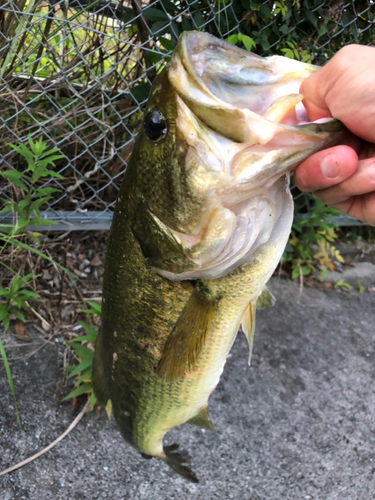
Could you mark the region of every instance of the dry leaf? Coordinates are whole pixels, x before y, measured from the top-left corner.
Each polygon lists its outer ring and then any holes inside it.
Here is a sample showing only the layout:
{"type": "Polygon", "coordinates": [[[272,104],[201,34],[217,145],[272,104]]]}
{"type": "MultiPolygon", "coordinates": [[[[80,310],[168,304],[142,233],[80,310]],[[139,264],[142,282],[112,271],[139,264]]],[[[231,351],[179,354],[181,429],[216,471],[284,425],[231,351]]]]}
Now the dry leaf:
{"type": "Polygon", "coordinates": [[[95,267],[101,266],[102,264],[101,258],[100,260],[98,253],[97,255],[96,253],[91,261],[91,265],[95,267]]]}
{"type": "Polygon", "coordinates": [[[42,326],[43,330],[48,332],[51,329],[51,325],[44,319],[42,319],[42,326]]]}
{"type": "Polygon", "coordinates": [[[50,273],[48,269],[44,269],[43,272],[43,279],[47,280],[51,280],[53,277],[50,273]]]}
{"type": "Polygon", "coordinates": [[[15,325],[14,323],[13,331],[19,340],[26,342],[32,342],[32,340],[28,333],[26,328],[24,324],[20,321],[16,321],[15,325]]]}

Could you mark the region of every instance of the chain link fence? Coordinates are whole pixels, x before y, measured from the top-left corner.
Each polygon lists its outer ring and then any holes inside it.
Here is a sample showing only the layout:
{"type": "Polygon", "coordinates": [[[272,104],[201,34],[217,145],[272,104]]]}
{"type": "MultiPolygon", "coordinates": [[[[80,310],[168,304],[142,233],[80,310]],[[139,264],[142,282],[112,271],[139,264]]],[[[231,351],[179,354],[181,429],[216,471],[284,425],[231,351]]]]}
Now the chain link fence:
{"type": "MultiPolygon", "coordinates": [[[[115,1],[91,0],[3,0],[0,10],[0,139],[1,171],[12,169],[21,171],[27,168],[25,160],[8,145],[26,143],[29,137],[42,137],[49,147],[57,147],[66,157],[56,161],[56,169],[63,178],[40,181],[38,187],[51,187],[59,189],[42,208],[42,216],[58,223],[53,229],[105,229],[109,227],[116,196],[142,115],[142,107],[146,101],[152,80],[168,59],[181,32],[185,30],[202,30],[252,49],[263,55],[277,53],[316,63],[323,63],[345,44],[352,43],[375,44],[375,4],[372,0],[360,1],[308,1],[284,0],[249,2],[242,0],[124,0],[115,1]]],[[[22,190],[4,177],[0,177],[1,202],[22,199],[22,190]]],[[[8,213],[0,214],[0,221],[7,222],[8,213]]]]}

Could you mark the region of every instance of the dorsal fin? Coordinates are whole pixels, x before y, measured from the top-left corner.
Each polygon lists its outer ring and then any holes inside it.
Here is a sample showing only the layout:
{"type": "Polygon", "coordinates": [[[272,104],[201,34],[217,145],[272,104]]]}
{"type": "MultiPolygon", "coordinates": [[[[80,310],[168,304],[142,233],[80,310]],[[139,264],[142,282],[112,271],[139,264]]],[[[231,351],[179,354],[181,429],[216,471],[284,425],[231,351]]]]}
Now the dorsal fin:
{"type": "Polygon", "coordinates": [[[256,299],[255,299],[249,303],[244,312],[242,317],[241,322],[242,329],[246,336],[248,341],[249,349],[249,359],[248,363],[250,366],[253,347],[253,342],[255,327],[256,299]]]}
{"type": "Polygon", "coordinates": [[[256,302],[256,308],[259,309],[265,309],[271,307],[273,307],[276,301],[276,299],[272,293],[268,288],[266,285],[262,292],[259,296],[256,302]]]}
{"type": "Polygon", "coordinates": [[[211,431],[215,431],[214,425],[211,421],[209,416],[208,405],[207,405],[203,407],[202,407],[196,415],[188,421],[188,423],[211,431]]]}
{"type": "Polygon", "coordinates": [[[162,357],[159,362],[157,372],[158,376],[164,376],[168,381],[172,381],[187,374],[194,369],[197,361],[205,342],[208,329],[213,317],[219,299],[211,296],[208,291],[198,285],[194,290],[179,317],[165,344],[162,357]]]}

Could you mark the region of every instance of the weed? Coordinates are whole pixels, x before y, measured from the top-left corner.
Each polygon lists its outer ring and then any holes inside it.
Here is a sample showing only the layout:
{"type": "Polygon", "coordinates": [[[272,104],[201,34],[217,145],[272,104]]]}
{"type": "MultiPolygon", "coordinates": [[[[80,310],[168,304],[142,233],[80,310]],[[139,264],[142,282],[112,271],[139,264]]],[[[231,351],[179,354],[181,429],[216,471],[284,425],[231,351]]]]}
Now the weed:
{"type": "Polygon", "coordinates": [[[347,289],[350,290],[352,289],[352,286],[348,283],[341,279],[335,284],[335,288],[342,287],[347,289]]]}
{"type": "Polygon", "coordinates": [[[21,155],[26,160],[27,164],[26,172],[21,172],[17,170],[8,170],[0,174],[22,190],[23,195],[22,200],[18,202],[2,199],[4,206],[0,213],[11,212],[15,213],[14,224],[9,226],[11,235],[17,235],[24,230],[28,224],[33,224],[36,226],[54,224],[53,222],[40,217],[40,207],[51,199],[51,195],[61,190],[53,187],[37,187],[37,182],[42,178],[50,177],[62,179],[61,175],[47,168],[51,165],[54,166],[54,161],[63,158],[65,155],[55,154],[59,151],[56,147],[46,151],[48,145],[43,142],[42,138],[34,142],[30,134],[28,137],[29,149],[23,144],[18,146],[13,144],[9,144],[10,147],[21,155]]]}
{"type": "MultiPolygon", "coordinates": [[[[78,396],[84,394],[90,395],[90,405],[92,410],[96,402],[96,398],[93,390],[91,376],[92,378],[92,365],[94,350],[93,346],[96,340],[97,332],[93,326],[83,321],[78,322],[86,332],[86,334],[67,342],[67,343],[73,350],[79,360],[79,364],[75,366],[68,366],[63,368],[69,372],[68,378],[76,377],[73,391],[69,395],[64,398],[64,400],[70,399],[78,396]]],[[[101,316],[101,306],[94,302],[88,302],[90,308],[82,311],[82,312],[99,317],[101,316]]]]}
{"type": "Polygon", "coordinates": [[[290,238],[285,250],[282,261],[290,266],[292,279],[309,275],[314,272],[320,267],[321,271],[320,279],[324,279],[328,269],[333,271],[336,262],[344,263],[344,260],[337,249],[332,243],[337,239],[337,230],[333,223],[329,221],[330,216],[338,213],[337,211],[327,206],[312,195],[304,195],[307,203],[308,215],[302,213],[297,205],[290,238]]]}
{"type": "Polygon", "coordinates": [[[9,289],[0,289],[0,296],[4,297],[5,303],[0,303],[0,319],[5,329],[8,329],[10,321],[10,316],[13,315],[25,323],[25,319],[22,310],[29,308],[27,301],[37,299],[39,296],[34,291],[22,289],[28,282],[32,278],[33,274],[31,273],[21,278],[20,279],[18,272],[13,278],[9,289]]]}
{"type": "MultiPolygon", "coordinates": [[[[47,145],[42,138],[34,142],[29,134],[28,141],[29,149],[24,144],[18,145],[10,144],[8,145],[27,161],[27,168],[24,173],[17,170],[10,170],[0,173],[4,177],[20,189],[22,194],[22,199],[18,202],[5,199],[1,200],[4,206],[0,213],[10,212],[14,214],[14,224],[2,225],[3,232],[0,232],[0,239],[4,242],[0,250],[0,256],[8,245],[17,249],[24,248],[25,243],[19,239],[23,234],[28,224],[38,225],[52,223],[40,217],[40,207],[51,199],[51,194],[59,190],[52,187],[37,187],[39,179],[48,177],[57,178],[63,177],[47,167],[54,166],[54,161],[65,156],[57,154],[58,148],[47,149],[47,145]]],[[[25,289],[25,287],[30,288],[30,281],[35,274],[30,273],[22,277],[10,267],[1,261],[1,265],[14,274],[8,289],[0,288],[0,321],[6,330],[8,329],[12,315],[24,322],[26,322],[22,311],[29,308],[28,300],[35,300],[39,298],[38,294],[33,290],[25,289]]],[[[0,352],[5,368],[9,386],[13,397],[16,416],[21,429],[21,425],[12,378],[4,346],[0,339],[0,352]]],[[[33,240],[37,239],[34,234],[33,240]]]]}

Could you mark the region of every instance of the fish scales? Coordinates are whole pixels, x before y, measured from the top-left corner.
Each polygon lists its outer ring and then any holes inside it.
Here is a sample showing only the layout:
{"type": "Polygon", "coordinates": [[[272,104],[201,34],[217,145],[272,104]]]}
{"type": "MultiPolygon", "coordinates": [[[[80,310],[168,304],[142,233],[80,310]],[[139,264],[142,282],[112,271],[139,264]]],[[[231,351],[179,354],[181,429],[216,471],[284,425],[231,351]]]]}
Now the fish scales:
{"type": "Polygon", "coordinates": [[[163,437],[168,430],[186,422],[213,429],[207,410],[208,399],[217,384],[240,325],[247,335],[251,353],[256,308],[273,304],[273,298],[265,287],[280,259],[288,239],[293,215],[293,205],[287,173],[314,152],[338,140],[345,129],[335,119],[309,124],[298,90],[300,82],[318,68],[281,57],[263,59],[203,33],[183,33],[169,64],[154,80],[142,125],[119,193],[107,248],[103,287],[102,323],[96,345],[93,367],[93,384],[99,403],[104,406],[110,398],[116,421],[125,440],[144,455],[160,457],[176,472],[196,483],[197,478],[190,468],[187,453],[179,451],[177,445],[163,446],[163,437]]]}

